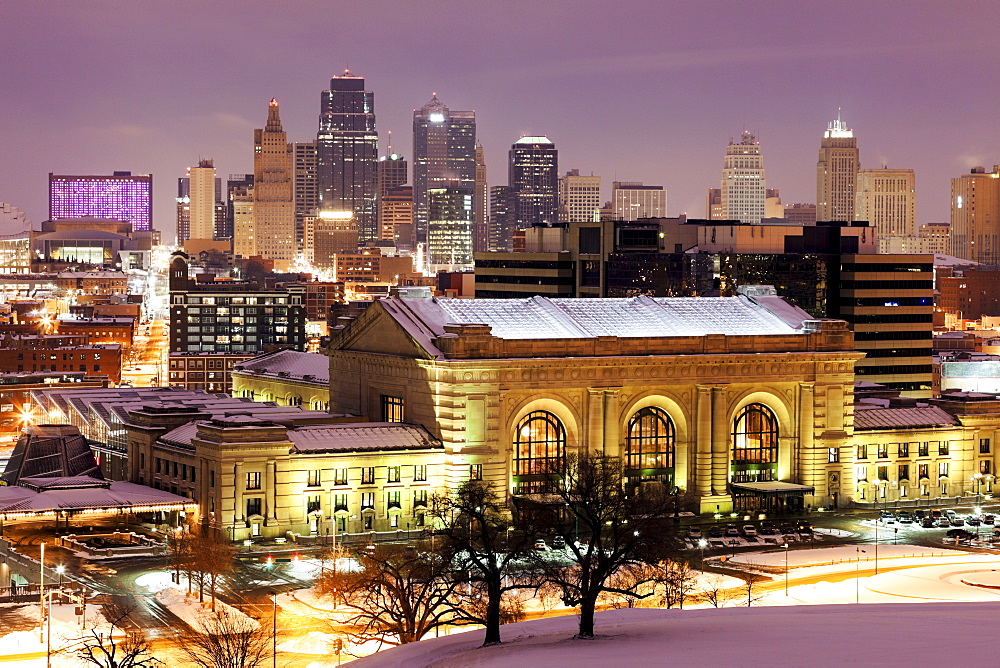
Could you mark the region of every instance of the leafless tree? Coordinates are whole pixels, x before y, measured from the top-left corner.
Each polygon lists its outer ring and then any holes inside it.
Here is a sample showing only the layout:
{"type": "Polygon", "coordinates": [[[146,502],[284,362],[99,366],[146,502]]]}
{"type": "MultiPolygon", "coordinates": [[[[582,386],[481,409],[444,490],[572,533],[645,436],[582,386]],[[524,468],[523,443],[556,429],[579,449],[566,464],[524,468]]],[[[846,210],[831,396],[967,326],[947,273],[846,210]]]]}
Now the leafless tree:
{"type": "Polygon", "coordinates": [[[661,561],[673,547],[671,532],[665,528],[677,502],[663,486],[625,491],[623,466],[619,458],[586,453],[567,455],[565,469],[549,471],[552,495],[566,512],[548,514],[555,519],[557,529],[565,536],[578,535],[580,540],[566,542],[572,564],[567,565],[543,552],[539,558],[545,570],[545,577],[560,586],[565,604],[580,607],[579,637],[593,637],[595,605],[602,592],[612,592],[644,598],[653,592],[638,593],[644,582],[636,581],[626,588],[615,587],[610,580],[615,573],[628,566],[661,561]]]}
{"type": "Polygon", "coordinates": [[[237,611],[225,609],[204,617],[199,623],[196,632],[184,634],[178,639],[178,645],[187,658],[195,665],[205,668],[256,668],[271,659],[273,641],[270,627],[259,623],[255,620],[237,611]]]}
{"type": "Polygon", "coordinates": [[[455,603],[460,594],[459,588],[466,585],[453,577],[448,556],[428,551],[426,542],[415,546],[387,545],[370,546],[355,553],[361,568],[349,570],[335,568],[327,570],[317,583],[321,592],[335,598],[339,604],[354,612],[348,623],[354,627],[348,635],[360,642],[375,640],[391,645],[404,644],[417,641],[436,628],[462,622],[455,603]]]}
{"type": "Polygon", "coordinates": [[[89,634],[83,638],[75,654],[82,662],[102,668],[152,668],[165,665],[153,656],[151,647],[140,629],[125,628],[133,608],[112,603],[104,606],[103,612],[111,627],[107,633],[102,633],[97,627],[91,628],[89,634]],[[116,634],[120,640],[115,641],[116,634]],[[124,639],[119,638],[124,633],[124,639]]]}
{"type": "Polygon", "coordinates": [[[716,608],[724,607],[731,599],[729,588],[724,586],[724,576],[717,574],[711,574],[702,579],[702,585],[698,592],[709,604],[716,608]]]}
{"type": "Polygon", "coordinates": [[[216,611],[216,590],[219,578],[234,571],[235,564],[236,548],[228,542],[219,530],[210,528],[203,528],[194,542],[193,567],[197,574],[199,585],[199,600],[204,601],[204,585],[208,585],[211,597],[211,610],[216,611]]]}
{"type": "Polygon", "coordinates": [[[485,626],[484,646],[501,643],[500,627],[511,615],[504,612],[505,604],[509,610],[514,598],[510,596],[510,592],[537,584],[533,564],[527,557],[531,554],[536,535],[531,527],[523,523],[515,526],[514,511],[496,491],[492,483],[469,481],[462,484],[452,496],[435,498],[431,513],[439,527],[438,531],[449,545],[449,552],[455,555],[453,566],[474,584],[484,596],[472,598],[477,604],[461,609],[469,621],[481,623],[485,626]]]}
{"type": "Polygon", "coordinates": [[[745,595],[746,606],[748,607],[760,600],[763,595],[760,591],[760,585],[769,578],[751,570],[743,574],[743,582],[741,589],[745,595]]]}
{"type": "Polygon", "coordinates": [[[663,564],[666,607],[670,608],[674,603],[682,609],[686,599],[693,593],[697,577],[697,571],[691,568],[689,562],[682,560],[668,560],[663,564]]]}

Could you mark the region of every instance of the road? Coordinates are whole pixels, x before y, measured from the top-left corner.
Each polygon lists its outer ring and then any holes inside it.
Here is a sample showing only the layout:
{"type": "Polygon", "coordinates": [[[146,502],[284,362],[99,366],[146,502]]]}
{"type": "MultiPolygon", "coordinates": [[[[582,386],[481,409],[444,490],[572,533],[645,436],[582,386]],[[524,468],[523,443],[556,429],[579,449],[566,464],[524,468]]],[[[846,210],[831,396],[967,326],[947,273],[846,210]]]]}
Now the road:
{"type": "Polygon", "coordinates": [[[139,324],[133,346],[138,352],[138,362],[123,366],[122,377],[122,383],[138,387],[156,386],[158,378],[161,385],[165,385],[167,377],[166,359],[169,346],[168,323],[164,320],[155,320],[147,324],[139,324]]]}

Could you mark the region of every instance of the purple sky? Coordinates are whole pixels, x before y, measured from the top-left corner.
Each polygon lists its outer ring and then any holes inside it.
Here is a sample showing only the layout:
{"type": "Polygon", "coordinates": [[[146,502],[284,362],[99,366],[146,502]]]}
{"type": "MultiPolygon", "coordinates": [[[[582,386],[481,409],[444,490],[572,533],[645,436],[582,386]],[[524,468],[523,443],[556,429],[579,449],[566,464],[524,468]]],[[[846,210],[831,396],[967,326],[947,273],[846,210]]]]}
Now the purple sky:
{"type": "Polygon", "coordinates": [[[427,102],[433,90],[452,109],[475,109],[492,185],[506,183],[506,153],[521,134],[547,134],[560,150],[560,168],[602,175],[605,200],[612,180],[638,180],[667,186],[669,213],[704,217],[705,188],[718,187],[726,142],[745,126],[760,135],[769,187],[779,187],[784,202],[815,202],[815,165],[820,136],[839,108],[858,137],[863,167],[905,167],[917,170],[918,223],[948,220],[949,179],[976,165],[1000,164],[1000,59],[996,51],[1000,4],[994,1],[720,2],[599,2],[588,0],[366,2],[222,0],[207,2],[62,1],[0,2],[0,122],[0,199],[22,208],[36,225],[47,216],[47,173],[108,174],[115,169],[155,175],[154,226],[173,239],[175,180],[201,157],[213,158],[220,175],[252,171],[252,131],[265,123],[268,99],[277,96],[290,142],[315,137],[321,89],[348,64],[373,89],[380,136],[392,129],[394,149],[410,157],[412,110],[427,102]]]}

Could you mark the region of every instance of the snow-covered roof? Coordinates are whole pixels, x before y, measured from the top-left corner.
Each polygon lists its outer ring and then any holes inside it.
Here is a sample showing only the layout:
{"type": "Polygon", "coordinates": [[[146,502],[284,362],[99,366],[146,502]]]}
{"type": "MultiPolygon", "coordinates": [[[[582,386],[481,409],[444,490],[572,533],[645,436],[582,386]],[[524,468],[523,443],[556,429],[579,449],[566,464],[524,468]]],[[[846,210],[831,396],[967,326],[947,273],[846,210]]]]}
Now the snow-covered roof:
{"type": "Polygon", "coordinates": [[[855,405],[854,420],[855,430],[869,430],[903,428],[949,426],[957,424],[957,420],[944,410],[936,406],[921,405],[913,407],[887,408],[861,404],[855,405]]]}
{"type": "Polygon", "coordinates": [[[112,481],[106,486],[52,488],[36,491],[22,487],[0,487],[0,515],[43,513],[58,510],[72,511],[76,510],[103,509],[114,511],[121,509],[130,509],[137,512],[146,509],[189,506],[194,503],[191,499],[164,491],[124,481],[112,481]]]}
{"type": "Polygon", "coordinates": [[[268,353],[237,363],[234,370],[247,374],[290,379],[324,386],[329,385],[329,360],[325,355],[314,353],[307,353],[290,350],[281,350],[274,352],[268,353]]]}
{"type": "Polygon", "coordinates": [[[484,324],[491,326],[493,336],[503,339],[561,339],[565,338],[702,336],[708,334],[745,335],[782,335],[802,333],[802,322],[812,318],[807,313],[778,298],[758,299],[741,295],[736,297],[700,298],[656,298],[648,297],[589,299],[554,299],[538,296],[522,299],[487,299],[389,298],[379,302],[420,342],[443,334],[445,324],[484,324]]]}
{"type": "Polygon", "coordinates": [[[414,450],[439,449],[444,446],[422,427],[400,423],[348,423],[350,424],[305,426],[288,430],[288,436],[294,444],[293,453],[311,453],[355,451],[414,450]]]}

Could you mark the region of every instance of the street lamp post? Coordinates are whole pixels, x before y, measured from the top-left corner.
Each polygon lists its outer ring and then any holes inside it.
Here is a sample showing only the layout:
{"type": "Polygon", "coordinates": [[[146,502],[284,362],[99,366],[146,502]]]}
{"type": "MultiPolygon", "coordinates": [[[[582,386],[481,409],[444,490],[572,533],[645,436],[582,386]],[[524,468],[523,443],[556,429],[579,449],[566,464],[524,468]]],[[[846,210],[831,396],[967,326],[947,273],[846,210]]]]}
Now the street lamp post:
{"type": "Polygon", "coordinates": [[[860,554],[864,553],[866,552],[858,547],[856,547],[856,604],[860,603],[860,589],[859,585],[860,579],[860,554]]]}
{"type": "Polygon", "coordinates": [[[706,539],[700,538],[698,544],[701,550],[701,570],[704,571],[705,561],[704,553],[707,545],[706,539]]]}
{"type": "Polygon", "coordinates": [[[277,625],[277,590],[272,590],[273,613],[272,616],[272,664],[273,668],[276,668],[277,664],[277,658],[276,641],[277,635],[276,631],[277,625]]]}
{"type": "Polygon", "coordinates": [[[788,580],[788,561],[789,545],[787,542],[782,545],[785,551],[785,595],[787,598],[788,594],[789,583],[788,580]]]}

